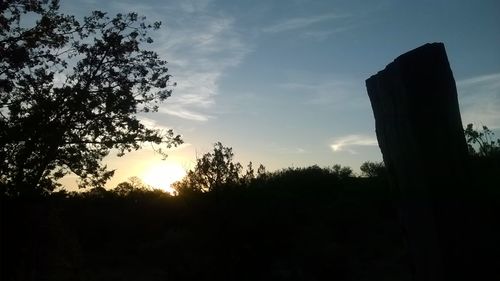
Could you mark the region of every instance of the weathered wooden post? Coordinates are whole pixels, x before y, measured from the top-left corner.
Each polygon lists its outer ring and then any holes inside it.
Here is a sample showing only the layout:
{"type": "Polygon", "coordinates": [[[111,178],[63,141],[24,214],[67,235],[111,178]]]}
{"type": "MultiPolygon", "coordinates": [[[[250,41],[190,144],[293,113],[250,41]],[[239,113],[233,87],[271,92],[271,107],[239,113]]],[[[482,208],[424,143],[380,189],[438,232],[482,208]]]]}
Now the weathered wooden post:
{"type": "Polygon", "coordinates": [[[366,80],[367,89],[374,113],[378,141],[392,181],[400,190],[401,218],[406,234],[415,270],[415,279],[420,281],[435,280],[471,280],[473,269],[471,261],[477,257],[470,256],[470,239],[468,235],[466,193],[468,156],[459,109],[456,88],[443,43],[433,43],[424,45],[398,57],[383,70],[366,80]]]}

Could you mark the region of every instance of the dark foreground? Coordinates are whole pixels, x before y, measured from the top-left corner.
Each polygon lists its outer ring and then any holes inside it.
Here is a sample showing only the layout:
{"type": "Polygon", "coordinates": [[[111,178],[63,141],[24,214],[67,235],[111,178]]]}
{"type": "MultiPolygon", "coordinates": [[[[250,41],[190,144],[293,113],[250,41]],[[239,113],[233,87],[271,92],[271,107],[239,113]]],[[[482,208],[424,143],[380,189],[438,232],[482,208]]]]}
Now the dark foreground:
{"type": "MultiPolygon", "coordinates": [[[[229,188],[224,191],[173,197],[161,192],[138,190],[123,195],[107,191],[96,191],[77,196],[55,194],[48,198],[35,200],[3,199],[1,219],[1,280],[411,280],[411,261],[404,240],[404,234],[399,224],[396,199],[397,195],[383,178],[336,178],[313,170],[294,177],[289,176],[267,181],[261,181],[244,188],[229,188]]],[[[500,233],[497,221],[500,205],[491,178],[477,185],[488,184],[488,196],[472,196],[470,200],[481,200],[480,232],[489,245],[484,246],[493,266],[500,266],[498,254],[500,246],[497,238],[500,233]]],[[[500,280],[500,276],[492,276],[493,280],[500,280]]]]}

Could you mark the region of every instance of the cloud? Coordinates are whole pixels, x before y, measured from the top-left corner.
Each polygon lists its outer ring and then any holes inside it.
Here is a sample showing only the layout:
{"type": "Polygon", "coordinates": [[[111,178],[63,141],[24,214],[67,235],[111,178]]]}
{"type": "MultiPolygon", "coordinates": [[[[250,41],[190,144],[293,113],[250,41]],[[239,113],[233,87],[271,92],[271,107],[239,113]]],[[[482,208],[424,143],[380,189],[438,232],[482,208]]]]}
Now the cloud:
{"type": "Polygon", "coordinates": [[[196,121],[208,121],[212,116],[208,112],[215,103],[215,97],[217,94],[218,87],[217,83],[221,73],[213,72],[200,73],[195,70],[184,69],[184,71],[175,80],[181,81],[174,90],[174,94],[167,101],[159,110],[159,112],[175,116],[181,118],[196,121]]]}
{"type": "Polygon", "coordinates": [[[269,144],[268,148],[272,151],[279,154],[302,154],[307,153],[307,150],[303,148],[294,146],[286,146],[278,144],[273,142],[269,144]]]}
{"type": "Polygon", "coordinates": [[[172,107],[168,109],[164,108],[161,112],[181,118],[196,121],[207,121],[212,117],[210,116],[202,113],[198,113],[194,111],[190,111],[185,109],[181,107],[172,107]]]}
{"type": "Polygon", "coordinates": [[[346,151],[352,154],[357,154],[357,152],[351,147],[356,146],[375,146],[379,144],[374,136],[361,135],[353,134],[354,135],[349,135],[337,138],[333,142],[330,146],[333,152],[337,152],[346,151]]]}
{"type": "Polygon", "coordinates": [[[156,41],[151,47],[167,60],[172,78],[178,84],[173,90],[173,94],[159,110],[160,112],[181,118],[194,121],[206,121],[212,118],[210,111],[216,103],[216,97],[219,91],[220,78],[232,67],[239,65],[252,49],[243,41],[243,37],[236,31],[235,20],[229,15],[211,11],[211,0],[192,0],[188,1],[171,1],[167,4],[157,4],[113,2],[113,7],[125,11],[136,11],[142,15],[146,15],[149,20],[161,20],[163,24],[159,31],[152,33],[152,38],[156,41]]]}
{"type": "Polygon", "coordinates": [[[355,25],[345,25],[347,26],[342,26],[326,30],[309,30],[301,34],[301,36],[305,39],[310,39],[318,41],[323,41],[327,39],[331,36],[335,34],[343,32],[355,28],[355,25]]]}
{"type": "MultiPolygon", "coordinates": [[[[370,106],[365,96],[365,91],[359,81],[351,78],[340,79],[329,76],[318,79],[319,78],[308,78],[308,82],[292,82],[279,84],[279,87],[286,89],[289,92],[294,92],[302,95],[305,99],[305,104],[321,106],[340,106],[343,108],[353,108],[370,106]],[[311,80],[317,80],[312,82],[311,80]]],[[[290,79],[294,81],[299,79],[290,79]]]]}
{"type": "Polygon", "coordinates": [[[457,85],[461,87],[465,87],[473,85],[489,83],[493,81],[494,82],[493,85],[494,87],[498,87],[500,84],[500,73],[493,73],[495,74],[490,74],[478,76],[458,81],[457,85]]]}
{"type": "Polygon", "coordinates": [[[281,154],[303,154],[307,152],[305,149],[298,147],[281,147],[277,149],[277,152],[281,154]]]}
{"type": "Polygon", "coordinates": [[[208,121],[212,115],[206,112],[214,106],[218,95],[220,78],[231,67],[237,66],[251,50],[234,30],[234,20],[226,17],[214,17],[206,15],[198,18],[185,26],[178,26],[161,40],[161,52],[174,59],[170,61],[171,69],[178,86],[174,90],[174,94],[167,104],[161,111],[181,118],[198,121],[208,121]]]}
{"type": "Polygon", "coordinates": [[[206,10],[208,5],[213,1],[209,0],[196,0],[192,1],[183,0],[178,3],[183,11],[187,13],[193,13],[206,10]]]}
{"type": "Polygon", "coordinates": [[[175,147],[170,148],[168,151],[169,152],[182,150],[192,146],[192,144],[190,143],[183,143],[175,147]]]}
{"type": "Polygon", "coordinates": [[[287,19],[283,21],[267,27],[263,28],[263,31],[269,33],[275,33],[288,31],[305,28],[318,23],[336,19],[349,17],[348,15],[342,14],[328,13],[330,14],[317,15],[306,17],[300,17],[287,19]]]}
{"type": "Polygon", "coordinates": [[[459,98],[459,102],[461,109],[462,120],[464,125],[470,123],[485,125],[492,129],[496,129],[500,128],[500,73],[494,73],[492,74],[482,75],[458,81],[457,86],[459,98]]]}

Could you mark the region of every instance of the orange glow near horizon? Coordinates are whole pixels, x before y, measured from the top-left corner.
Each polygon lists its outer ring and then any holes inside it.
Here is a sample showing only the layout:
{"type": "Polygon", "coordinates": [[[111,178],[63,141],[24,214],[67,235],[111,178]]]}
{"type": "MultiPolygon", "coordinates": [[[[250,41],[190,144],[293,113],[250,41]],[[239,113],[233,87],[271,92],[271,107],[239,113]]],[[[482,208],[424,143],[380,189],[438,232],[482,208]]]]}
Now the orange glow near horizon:
{"type": "Polygon", "coordinates": [[[155,188],[163,189],[166,192],[173,194],[175,190],[170,186],[175,182],[180,180],[186,175],[186,171],[180,164],[173,162],[168,162],[163,161],[159,162],[154,162],[145,168],[140,178],[147,184],[155,188]]]}

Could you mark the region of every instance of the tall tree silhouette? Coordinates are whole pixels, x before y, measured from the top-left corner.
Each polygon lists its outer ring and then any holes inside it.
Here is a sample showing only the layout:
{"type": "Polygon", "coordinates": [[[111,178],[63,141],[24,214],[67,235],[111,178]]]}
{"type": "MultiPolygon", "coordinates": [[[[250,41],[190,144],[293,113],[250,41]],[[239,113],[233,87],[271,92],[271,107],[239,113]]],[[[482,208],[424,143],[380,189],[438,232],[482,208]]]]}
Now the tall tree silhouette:
{"type": "Polygon", "coordinates": [[[12,194],[49,192],[56,186],[58,179],[71,172],[79,176],[81,186],[101,186],[113,175],[100,161],[115,148],[120,156],[129,151],[139,149],[145,143],[153,143],[158,150],[181,143],[181,139],[170,130],[163,131],[148,128],[136,117],[139,112],[155,112],[158,108],[158,104],[171,96],[172,85],[166,64],[155,52],[144,49],[144,45],[154,42],[147,32],[160,28],[160,22],[147,23],[145,18],[133,13],[117,15],[111,19],[105,12],[97,11],[79,21],[74,16],[62,14],[59,10],[58,1],[28,0],[7,0],[0,3],[0,160],[0,185],[5,193],[12,194]]]}

